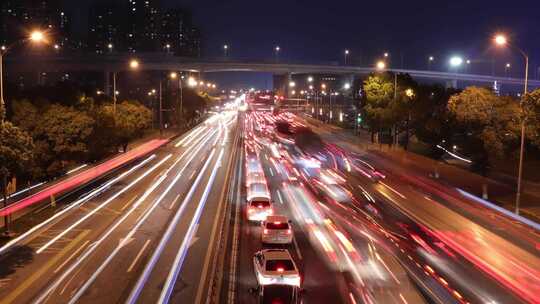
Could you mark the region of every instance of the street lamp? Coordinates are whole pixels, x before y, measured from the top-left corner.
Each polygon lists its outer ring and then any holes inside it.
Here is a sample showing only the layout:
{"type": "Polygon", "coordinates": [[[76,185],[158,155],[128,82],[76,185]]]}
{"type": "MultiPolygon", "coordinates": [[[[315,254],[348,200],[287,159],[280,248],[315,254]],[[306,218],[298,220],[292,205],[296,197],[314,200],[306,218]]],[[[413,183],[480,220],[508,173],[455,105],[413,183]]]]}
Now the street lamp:
{"type": "Polygon", "coordinates": [[[351,86],[350,83],[345,83],[343,87],[345,90],[349,90],[351,86]]]}
{"type": "Polygon", "coordinates": [[[188,80],[188,86],[194,88],[192,87],[196,87],[198,84],[197,80],[193,77],[189,77],[188,80]]]}
{"type": "Polygon", "coordinates": [[[429,56],[428,59],[428,70],[431,70],[431,66],[435,58],[433,57],[435,56],[429,56]]]}
{"type": "Polygon", "coordinates": [[[289,83],[289,87],[294,88],[296,85],[297,84],[293,81],[290,81],[289,83]]]}
{"type": "MultiPolygon", "coordinates": [[[[18,41],[8,46],[2,45],[0,48],[0,107],[4,107],[5,103],[4,101],[3,82],[3,57],[9,52],[10,48],[21,41],[18,41]]],[[[44,33],[39,30],[33,30],[30,34],[26,39],[22,40],[22,42],[27,40],[34,43],[40,43],[44,42],[46,38],[44,33]]],[[[7,225],[6,228],[7,231],[7,225]]]]}
{"type": "Polygon", "coordinates": [[[525,143],[526,120],[523,101],[528,91],[528,80],[529,58],[527,54],[521,49],[517,47],[512,44],[510,45],[505,35],[501,34],[497,34],[494,38],[495,44],[502,47],[503,46],[509,45],[518,51],[523,57],[525,61],[524,82],[524,88],[522,96],[520,100],[521,114],[522,114],[521,121],[521,132],[520,149],[520,153],[518,169],[518,176],[516,197],[516,201],[515,212],[519,215],[520,202],[521,196],[522,180],[523,166],[525,143]]]}
{"type": "Polygon", "coordinates": [[[347,61],[349,53],[350,53],[348,49],[345,49],[344,54],[344,61],[345,65],[347,65],[347,61]]]}
{"type": "Polygon", "coordinates": [[[112,52],[113,48],[113,44],[109,43],[107,46],[107,47],[109,50],[109,52],[112,52]]]}
{"type": "Polygon", "coordinates": [[[280,48],[281,50],[280,46],[276,46],[274,49],[275,53],[275,57],[276,61],[278,60],[279,56],[280,48]]]}
{"type": "Polygon", "coordinates": [[[312,83],[313,81],[313,77],[311,76],[310,75],[307,79],[308,83],[312,83]]]}
{"type": "Polygon", "coordinates": [[[389,57],[389,53],[387,52],[386,52],[383,54],[385,58],[388,58],[389,57]]]}
{"type": "Polygon", "coordinates": [[[229,46],[226,44],[224,46],[223,44],[224,56],[225,57],[227,57],[228,51],[229,46]]]}
{"type": "Polygon", "coordinates": [[[450,58],[449,62],[452,67],[456,68],[460,66],[463,62],[463,59],[461,57],[457,56],[454,56],[450,58]]]}
{"type": "Polygon", "coordinates": [[[139,66],[139,61],[135,59],[132,59],[129,64],[130,68],[133,69],[137,69],[139,66]]]}
{"type": "Polygon", "coordinates": [[[377,62],[376,65],[376,69],[380,71],[380,70],[384,70],[386,67],[386,63],[383,61],[381,60],[377,62]]]}

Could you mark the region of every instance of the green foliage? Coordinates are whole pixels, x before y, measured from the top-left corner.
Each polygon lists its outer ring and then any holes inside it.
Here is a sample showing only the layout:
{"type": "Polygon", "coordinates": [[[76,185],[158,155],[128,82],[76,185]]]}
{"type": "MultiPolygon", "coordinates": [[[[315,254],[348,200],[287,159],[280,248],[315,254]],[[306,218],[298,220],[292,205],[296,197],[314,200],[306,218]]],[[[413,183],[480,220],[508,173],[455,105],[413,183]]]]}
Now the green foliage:
{"type": "Polygon", "coordinates": [[[526,118],[526,135],[529,141],[537,147],[540,147],[540,89],[538,89],[525,95],[523,100],[524,114],[524,118],[526,118]]]}
{"type": "Polygon", "coordinates": [[[136,101],[125,101],[117,105],[116,114],[114,117],[115,127],[115,134],[120,144],[124,145],[125,148],[128,142],[142,135],[144,130],[150,127],[152,119],[152,115],[151,111],[136,101]]]}
{"type": "Polygon", "coordinates": [[[32,138],[25,132],[11,123],[6,121],[0,121],[0,175],[8,177],[22,173],[33,157],[33,145],[32,138]]]}
{"type": "Polygon", "coordinates": [[[463,138],[466,147],[480,154],[474,156],[482,158],[496,157],[501,158],[505,156],[516,148],[519,137],[520,115],[520,111],[519,102],[509,97],[500,97],[494,94],[491,90],[485,88],[469,87],[462,92],[451,97],[448,103],[448,110],[460,125],[465,135],[463,138]],[[482,147],[477,147],[480,142],[482,147]]]}

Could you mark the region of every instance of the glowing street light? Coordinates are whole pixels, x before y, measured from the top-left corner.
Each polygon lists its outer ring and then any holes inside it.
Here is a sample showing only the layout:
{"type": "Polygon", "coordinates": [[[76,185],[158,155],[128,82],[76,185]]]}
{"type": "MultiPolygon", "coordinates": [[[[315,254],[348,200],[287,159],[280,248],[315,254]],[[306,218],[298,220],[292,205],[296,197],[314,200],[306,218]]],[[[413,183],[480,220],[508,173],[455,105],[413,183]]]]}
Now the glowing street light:
{"type": "Polygon", "coordinates": [[[171,79],[176,79],[178,76],[176,72],[171,72],[169,76],[170,76],[171,79]]]}
{"type": "Polygon", "coordinates": [[[454,57],[451,57],[449,62],[452,67],[458,67],[463,63],[463,59],[461,57],[457,56],[452,56],[454,57]]]}
{"type": "Polygon", "coordinates": [[[350,83],[345,83],[343,88],[346,90],[350,89],[351,86],[350,83]]]}
{"type": "Polygon", "coordinates": [[[296,85],[297,84],[293,81],[290,81],[289,83],[289,87],[294,88],[296,85]]]}
{"type": "Polygon", "coordinates": [[[113,44],[109,43],[107,46],[108,49],[111,50],[113,49],[113,44]]]}
{"type": "Polygon", "coordinates": [[[224,57],[227,57],[228,53],[229,46],[226,44],[224,46],[223,44],[224,57]]]}
{"type": "Polygon", "coordinates": [[[129,65],[131,69],[135,69],[139,68],[139,61],[135,59],[132,59],[129,64],[129,65]]]}
{"type": "Polygon", "coordinates": [[[347,65],[347,61],[349,53],[350,53],[348,49],[345,49],[344,54],[344,61],[345,65],[347,65]]]}
{"type": "Polygon", "coordinates": [[[325,90],[327,86],[326,85],[324,82],[322,85],[321,83],[321,87],[324,91],[325,90]]]}
{"type": "Polygon", "coordinates": [[[191,87],[196,87],[198,84],[197,80],[193,77],[189,77],[188,80],[188,86],[191,87]]]}
{"type": "Polygon", "coordinates": [[[498,34],[494,37],[494,41],[497,45],[502,46],[507,44],[507,40],[506,36],[505,36],[501,34],[498,34]]]}
{"type": "Polygon", "coordinates": [[[54,46],[53,46],[55,50],[59,50],[60,46],[58,44],[54,44],[54,46]]]}
{"type": "Polygon", "coordinates": [[[307,79],[308,83],[312,83],[313,81],[313,77],[311,76],[310,75],[307,79]]]}
{"type": "Polygon", "coordinates": [[[41,31],[35,30],[37,31],[33,31],[30,35],[30,40],[34,42],[41,42],[45,40],[45,36],[43,32],[41,31]]]}
{"type": "Polygon", "coordinates": [[[381,60],[382,61],[378,61],[376,65],[377,70],[384,70],[386,68],[386,64],[385,62],[381,60]]]}
{"type": "Polygon", "coordinates": [[[434,61],[434,57],[433,56],[429,56],[428,60],[431,62],[433,62],[434,61]]]}
{"type": "Polygon", "coordinates": [[[466,64],[470,65],[471,64],[471,60],[467,59],[466,62],[466,64]]]}
{"type": "Polygon", "coordinates": [[[389,53],[387,52],[386,52],[383,54],[385,58],[388,58],[389,57],[389,53]]]}

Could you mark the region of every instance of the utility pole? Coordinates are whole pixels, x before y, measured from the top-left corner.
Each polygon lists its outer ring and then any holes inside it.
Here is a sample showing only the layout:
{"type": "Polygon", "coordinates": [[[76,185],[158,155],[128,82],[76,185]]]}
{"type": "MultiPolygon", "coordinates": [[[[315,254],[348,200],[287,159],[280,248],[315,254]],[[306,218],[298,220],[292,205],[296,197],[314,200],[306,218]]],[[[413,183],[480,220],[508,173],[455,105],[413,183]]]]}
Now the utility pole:
{"type": "Polygon", "coordinates": [[[117,94],[116,91],[116,72],[113,72],[113,115],[117,114],[116,113],[117,94]]]}
{"type": "Polygon", "coordinates": [[[163,129],[162,112],[162,82],[161,77],[160,75],[159,90],[159,116],[160,132],[160,136],[164,135],[163,134],[163,129]]]}

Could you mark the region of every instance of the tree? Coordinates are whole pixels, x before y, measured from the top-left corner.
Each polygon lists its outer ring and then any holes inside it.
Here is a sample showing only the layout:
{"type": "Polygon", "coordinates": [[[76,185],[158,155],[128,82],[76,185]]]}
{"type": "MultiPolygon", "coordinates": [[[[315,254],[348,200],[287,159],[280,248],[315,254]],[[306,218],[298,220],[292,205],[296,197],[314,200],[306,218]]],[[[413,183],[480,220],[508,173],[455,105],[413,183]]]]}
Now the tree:
{"type": "Polygon", "coordinates": [[[36,127],[33,135],[37,145],[46,152],[45,155],[38,155],[42,168],[46,168],[46,175],[56,175],[63,172],[67,165],[76,162],[87,161],[89,150],[88,142],[93,131],[95,122],[94,119],[87,114],[70,107],[53,104],[47,109],[36,127]]]}
{"type": "Polygon", "coordinates": [[[125,101],[117,105],[116,114],[114,117],[115,125],[115,133],[119,142],[123,147],[126,152],[129,141],[141,136],[145,130],[151,126],[152,114],[150,110],[136,101],[125,101]]]}
{"type": "Polygon", "coordinates": [[[537,147],[540,147],[540,89],[538,89],[525,95],[523,101],[524,113],[526,120],[526,136],[531,143],[537,147]]]}
{"type": "MultiPolygon", "coordinates": [[[[4,207],[7,203],[7,180],[13,176],[25,171],[26,167],[32,158],[32,151],[33,147],[32,138],[27,133],[16,127],[10,122],[4,121],[4,111],[2,106],[0,106],[0,173],[3,197],[4,199],[4,207]]],[[[6,232],[8,229],[8,223],[6,217],[5,221],[6,232]]]]}
{"type": "Polygon", "coordinates": [[[519,102],[509,97],[500,97],[496,95],[489,89],[476,87],[468,87],[462,92],[451,97],[448,103],[448,107],[449,111],[460,125],[463,133],[462,139],[465,143],[464,147],[472,152],[476,162],[487,165],[490,157],[501,158],[516,150],[519,136],[520,108],[519,102]]]}
{"type": "Polygon", "coordinates": [[[414,91],[417,85],[409,75],[396,75],[389,73],[370,75],[364,82],[364,103],[363,110],[373,138],[374,132],[378,132],[382,129],[394,128],[396,135],[398,129],[407,119],[408,108],[410,103],[410,97],[406,96],[406,90],[411,89],[414,91]],[[395,80],[397,80],[397,92],[395,92],[395,80]]]}

